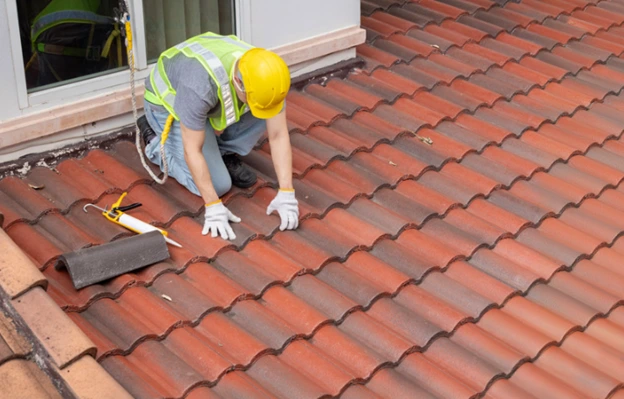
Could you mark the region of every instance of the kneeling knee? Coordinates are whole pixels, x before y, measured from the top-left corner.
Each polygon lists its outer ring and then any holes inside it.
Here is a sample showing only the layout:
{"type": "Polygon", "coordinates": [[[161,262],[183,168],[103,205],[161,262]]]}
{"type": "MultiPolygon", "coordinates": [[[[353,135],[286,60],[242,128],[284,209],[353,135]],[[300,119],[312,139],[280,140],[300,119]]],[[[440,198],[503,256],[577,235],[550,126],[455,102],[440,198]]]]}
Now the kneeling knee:
{"type": "Polygon", "coordinates": [[[231,190],[232,186],[232,182],[230,177],[228,174],[226,179],[225,177],[224,177],[213,183],[214,187],[215,190],[218,196],[220,197],[224,195],[231,190]]]}

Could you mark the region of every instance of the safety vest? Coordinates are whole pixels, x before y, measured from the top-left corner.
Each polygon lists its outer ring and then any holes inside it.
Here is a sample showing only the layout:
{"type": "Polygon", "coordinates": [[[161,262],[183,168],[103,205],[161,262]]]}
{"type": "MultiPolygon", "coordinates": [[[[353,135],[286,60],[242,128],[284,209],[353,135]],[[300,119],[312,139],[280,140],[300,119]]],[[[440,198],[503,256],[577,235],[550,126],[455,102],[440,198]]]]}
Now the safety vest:
{"type": "Polygon", "coordinates": [[[151,103],[164,106],[176,120],[180,120],[174,109],[176,92],[166,74],[163,61],[181,53],[188,57],[198,60],[218,87],[218,96],[221,106],[220,115],[209,117],[209,121],[215,130],[222,131],[227,127],[239,121],[247,106],[239,101],[232,84],[232,77],[236,60],[240,58],[244,52],[253,47],[239,40],[236,36],[223,36],[211,33],[204,33],[188,40],[162,53],[156,65],[150,73],[150,81],[153,92],[145,90],[145,99],[151,103]]]}

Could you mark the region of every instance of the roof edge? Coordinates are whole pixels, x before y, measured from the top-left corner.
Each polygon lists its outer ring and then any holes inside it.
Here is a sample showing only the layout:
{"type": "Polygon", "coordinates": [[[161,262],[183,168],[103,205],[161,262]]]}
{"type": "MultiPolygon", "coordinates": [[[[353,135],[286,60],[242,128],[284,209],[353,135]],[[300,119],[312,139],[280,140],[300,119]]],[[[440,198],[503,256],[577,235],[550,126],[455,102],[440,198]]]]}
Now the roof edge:
{"type": "Polygon", "coordinates": [[[102,388],[105,392],[99,392],[97,397],[124,398],[131,398],[130,394],[95,360],[96,346],[82,331],[60,308],[46,292],[48,281],[41,272],[4,230],[0,229],[0,250],[4,255],[0,262],[0,292],[0,310],[13,320],[16,329],[32,346],[31,359],[49,379],[60,395],[65,398],[93,397],[94,389],[102,388]]]}

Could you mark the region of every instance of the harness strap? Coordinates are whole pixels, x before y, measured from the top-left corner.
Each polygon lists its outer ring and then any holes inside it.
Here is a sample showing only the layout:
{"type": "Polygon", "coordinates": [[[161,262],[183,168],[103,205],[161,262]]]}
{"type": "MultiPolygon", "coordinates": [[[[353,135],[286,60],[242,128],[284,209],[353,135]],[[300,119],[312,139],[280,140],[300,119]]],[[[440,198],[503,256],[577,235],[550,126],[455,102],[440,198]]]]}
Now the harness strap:
{"type": "Polygon", "coordinates": [[[87,55],[89,50],[84,48],[78,48],[59,45],[42,43],[37,43],[37,51],[43,53],[58,55],[70,56],[87,58],[87,55]]]}
{"type": "Polygon", "coordinates": [[[150,90],[146,89],[145,88],[144,95],[144,99],[149,102],[156,105],[162,105],[162,103],[160,99],[153,93],[150,90]]]}
{"type": "Polygon", "coordinates": [[[114,24],[115,22],[113,18],[96,14],[94,12],[78,10],[63,10],[44,15],[36,20],[31,29],[31,40],[35,43],[42,32],[54,26],[64,23],[69,23],[73,22],[80,23],[103,24],[114,24]]]}

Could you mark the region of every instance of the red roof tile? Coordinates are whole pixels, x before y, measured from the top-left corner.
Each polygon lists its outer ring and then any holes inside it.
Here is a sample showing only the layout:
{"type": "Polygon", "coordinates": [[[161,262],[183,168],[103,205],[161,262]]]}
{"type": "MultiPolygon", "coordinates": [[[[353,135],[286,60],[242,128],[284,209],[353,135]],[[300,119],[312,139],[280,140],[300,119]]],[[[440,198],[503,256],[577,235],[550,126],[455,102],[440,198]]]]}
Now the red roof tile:
{"type": "Polygon", "coordinates": [[[362,20],[370,41],[357,49],[367,64],[362,70],[290,93],[288,117],[294,156],[295,185],[303,214],[298,231],[278,232],[276,217],[263,214],[275,191],[275,178],[265,140],[245,160],[261,176],[256,187],[227,194],[226,203],[245,221],[234,227],[238,237],[234,243],[203,237],[200,233],[203,203],[171,180],[161,187],[152,183],[138,161],[134,146],[126,142],[60,163],[57,173],[37,167],[24,179],[7,178],[0,182],[0,211],[5,215],[5,229],[49,279],[49,294],[98,346],[97,359],[134,397],[299,397],[342,396],[346,398],[471,397],[478,395],[489,398],[616,397],[621,394],[624,347],[623,272],[624,190],[624,145],[621,141],[624,101],[620,95],[624,73],[622,29],[624,6],[617,1],[523,0],[520,4],[482,0],[406,1],[362,0],[362,20]],[[110,204],[120,190],[129,190],[128,200],[145,204],[132,213],[166,229],[185,249],[171,248],[171,260],[75,292],[67,274],[49,266],[60,253],[126,236],[130,233],[80,210],[86,200],[110,204]],[[45,189],[34,191],[27,186],[45,179],[45,189]]]}

